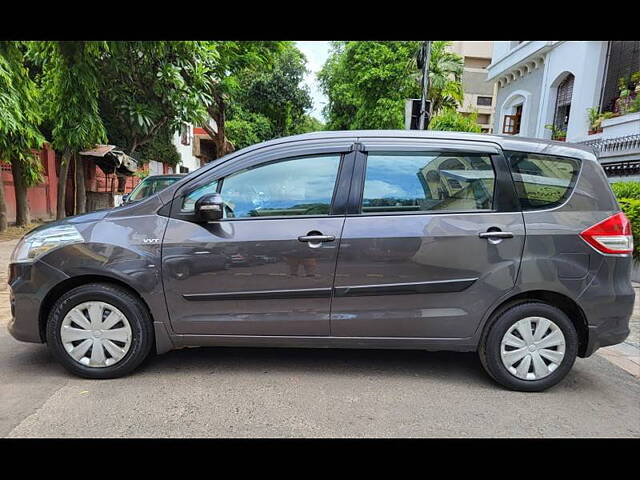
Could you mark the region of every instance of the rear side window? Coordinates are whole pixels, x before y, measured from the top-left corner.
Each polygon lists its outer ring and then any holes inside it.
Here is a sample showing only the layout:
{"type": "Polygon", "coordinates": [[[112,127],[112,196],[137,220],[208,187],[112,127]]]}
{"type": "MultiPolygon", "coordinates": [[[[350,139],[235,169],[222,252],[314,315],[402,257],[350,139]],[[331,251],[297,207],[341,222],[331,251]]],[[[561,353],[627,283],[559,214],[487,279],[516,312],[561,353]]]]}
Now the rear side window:
{"type": "Polygon", "coordinates": [[[521,206],[525,210],[548,209],[560,205],[566,201],[574,187],[580,166],[579,160],[571,158],[520,152],[506,151],[508,157],[516,190],[521,206]]]}
{"type": "Polygon", "coordinates": [[[362,213],[404,213],[447,210],[457,211],[492,210],[495,176],[491,160],[487,155],[460,153],[445,153],[435,152],[418,154],[396,153],[370,153],[367,158],[362,207],[362,213]]]}

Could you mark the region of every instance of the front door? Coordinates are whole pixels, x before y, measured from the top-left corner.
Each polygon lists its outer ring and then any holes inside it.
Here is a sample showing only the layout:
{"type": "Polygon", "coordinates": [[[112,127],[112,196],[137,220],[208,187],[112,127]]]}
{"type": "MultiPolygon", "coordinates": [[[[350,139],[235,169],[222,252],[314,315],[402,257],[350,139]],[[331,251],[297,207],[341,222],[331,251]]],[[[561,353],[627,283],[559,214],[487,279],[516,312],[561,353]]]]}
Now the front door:
{"type": "Polygon", "coordinates": [[[238,162],[238,170],[195,182],[195,188],[186,188],[174,198],[171,217],[163,241],[163,277],[166,299],[174,332],[182,334],[245,335],[328,335],[331,294],[339,242],[345,214],[336,214],[333,199],[343,157],[342,151],[313,155],[261,160],[249,164],[238,162]],[[202,195],[218,191],[227,205],[225,217],[222,221],[206,223],[196,221],[193,214],[194,203],[202,195]]]}
{"type": "Polygon", "coordinates": [[[391,337],[464,338],[472,336],[488,307],[514,286],[520,262],[525,234],[522,215],[516,202],[511,178],[501,151],[490,144],[483,146],[430,144],[426,141],[394,146],[391,142],[378,146],[363,139],[366,151],[359,155],[355,170],[348,214],[343,231],[337,266],[331,325],[332,335],[350,337],[391,337]]]}

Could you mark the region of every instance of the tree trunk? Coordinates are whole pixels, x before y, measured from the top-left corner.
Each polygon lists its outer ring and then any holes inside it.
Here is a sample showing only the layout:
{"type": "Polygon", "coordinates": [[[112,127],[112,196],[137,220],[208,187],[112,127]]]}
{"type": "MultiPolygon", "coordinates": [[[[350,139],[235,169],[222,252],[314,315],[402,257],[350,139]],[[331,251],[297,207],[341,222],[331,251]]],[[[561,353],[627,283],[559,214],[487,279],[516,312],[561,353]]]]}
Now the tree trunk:
{"type": "Polygon", "coordinates": [[[75,164],[76,182],[75,181],[76,189],[76,214],[82,214],[86,212],[86,199],[85,176],[85,161],[84,161],[76,156],[75,164]]]}
{"type": "Polygon", "coordinates": [[[4,183],[0,175],[0,233],[6,230],[8,225],[7,218],[6,204],[4,188],[4,183]]]}
{"type": "Polygon", "coordinates": [[[57,198],[57,208],[56,219],[64,219],[66,216],[66,189],[69,166],[70,162],[71,152],[68,151],[63,153],[61,160],[58,179],[57,198]]]}
{"type": "Polygon", "coordinates": [[[208,112],[217,124],[217,132],[215,132],[207,125],[203,125],[203,128],[212,138],[216,147],[216,158],[219,158],[235,150],[235,149],[232,143],[227,140],[225,133],[225,111],[226,107],[222,98],[216,98],[216,107],[209,107],[208,112]]]}
{"type": "Polygon", "coordinates": [[[19,159],[12,159],[11,161],[16,203],[16,226],[22,227],[30,224],[30,215],[27,194],[28,192],[26,182],[24,176],[24,167],[19,159]]]}

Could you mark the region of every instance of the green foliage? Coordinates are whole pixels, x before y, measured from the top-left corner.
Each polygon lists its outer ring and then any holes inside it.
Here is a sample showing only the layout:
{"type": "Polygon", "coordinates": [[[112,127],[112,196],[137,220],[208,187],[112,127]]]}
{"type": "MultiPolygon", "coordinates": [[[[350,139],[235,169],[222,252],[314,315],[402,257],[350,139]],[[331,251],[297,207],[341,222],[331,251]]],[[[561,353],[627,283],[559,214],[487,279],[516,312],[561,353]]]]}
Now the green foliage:
{"type": "Polygon", "coordinates": [[[546,124],[544,128],[552,131],[552,139],[554,140],[558,140],[566,137],[566,131],[559,128],[552,124],[546,124]]]}
{"type": "Polygon", "coordinates": [[[618,199],[625,198],[635,199],[640,200],[640,182],[630,181],[625,182],[616,182],[611,185],[613,191],[615,195],[618,199]]]}
{"type": "Polygon", "coordinates": [[[404,126],[404,104],[406,99],[418,97],[420,92],[419,73],[415,66],[415,57],[420,47],[420,42],[386,42],[356,41],[354,42],[333,42],[331,54],[318,75],[321,87],[329,99],[324,111],[328,130],[369,129],[398,129],[404,126]]]}
{"type": "MultiPolygon", "coordinates": [[[[415,59],[422,43],[417,41],[391,42],[356,41],[352,42],[333,42],[330,56],[318,75],[321,86],[329,101],[324,110],[328,130],[353,129],[399,129],[404,127],[404,107],[406,99],[421,97],[420,73],[415,59]]],[[[442,108],[456,108],[463,100],[463,91],[461,82],[464,64],[461,56],[446,51],[451,42],[434,41],[431,47],[429,98],[432,102],[432,113],[437,114],[442,108]]]]}
{"type": "Polygon", "coordinates": [[[630,221],[634,244],[633,257],[636,262],[640,261],[640,199],[634,198],[618,198],[618,202],[622,210],[630,221]]]}
{"type": "Polygon", "coordinates": [[[325,125],[320,121],[310,115],[306,114],[293,126],[291,133],[294,134],[300,134],[321,131],[325,129],[325,125]]]}
{"type": "Polygon", "coordinates": [[[429,125],[429,130],[451,131],[470,132],[481,133],[481,127],[477,123],[477,112],[473,112],[467,116],[462,114],[451,108],[446,108],[432,119],[429,125]]]}
{"type": "Polygon", "coordinates": [[[432,42],[429,75],[430,84],[429,89],[429,98],[432,102],[432,112],[435,116],[441,109],[446,108],[454,109],[463,103],[464,93],[462,83],[462,77],[464,69],[464,62],[463,57],[454,53],[448,51],[447,48],[451,46],[451,42],[445,41],[437,41],[432,42]]]}
{"type": "Polygon", "coordinates": [[[172,133],[168,126],[164,125],[149,141],[137,149],[135,157],[140,163],[147,163],[152,160],[159,162],[164,162],[175,168],[181,162],[181,157],[172,141],[172,133]]]}
{"type": "Polygon", "coordinates": [[[261,114],[238,109],[232,119],[228,120],[226,124],[227,136],[237,149],[239,149],[273,138],[272,130],[272,126],[268,118],[261,114]]]}
{"type": "Polygon", "coordinates": [[[108,48],[102,56],[99,70],[103,85],[100,94],[100,107],[111,141],[117,138],[117,144],[132,153],[158,136],[163,139],[178,131],[183,123],[201,124],[207,117],[207,106],[213,101],[209,92],[213,82],[211,65],[219,56],[215,47],[205,42],[162,41],[144,42],[127,41],[123,42],[108,42],[108,48]]]}
{"type": "Polygon", "coordinates": [[[601,126],[602,121],[604,118],[604,114],[601,114],[598,107],[591,107],[587,109],[587,115],[589,120],[590,130],[598,130],[601,126]]]}
{"type": "Polygon", "coordinates": [[[42,97],[46,115],[52,126],[52,144],[56,150],[64,152],[76,152],[92,147],[96,144],[106,142],[106,133],[99,110],[98,97],[101,86],[99,67],[102,58],[107,48],[105,42],[45,41],[30,44],[30,57],[43,69],[39,79],[43,88],[42,97]]]}
{"type": "Polygon", "coordinates": [[[42,181],[42,167],[38,157],[33,151],[42,148],[44,138],[39,129],[39,125],[42,120],[41,100],[37,86],[30,76],[24,60],[24,51],[26,47],[22,42],[0,41],[0,163],[12,160],[22,162],[24,167],[22,171],[26,186],[36,185],[42,181]]]}
{"type": "Polygon", "coordinates": [[[634,247],[633,256],[636,261],[640,261],[640,182],[630,181],[626,182],[615,182],[611,186],[621,208],[631,223],[632,231],[634,242],[634,247]]]}
{"type": "MultiPolygon", "coordinates": [[[[313,104],[307,86],[301,86],[305,73],[307,73],[305,56],[292,44],[286,42],[276,54],[272,56],[273,64],[268,68],[247,68],[239,73],[238,79],[240,87],[234,99],[245,111],[252,112],[268,119],[271,125],[271,137],[280,137],[290,135],[313,104]]],[[[230,134],[229,138],[235,143],[233,138],[230,134]]]]}

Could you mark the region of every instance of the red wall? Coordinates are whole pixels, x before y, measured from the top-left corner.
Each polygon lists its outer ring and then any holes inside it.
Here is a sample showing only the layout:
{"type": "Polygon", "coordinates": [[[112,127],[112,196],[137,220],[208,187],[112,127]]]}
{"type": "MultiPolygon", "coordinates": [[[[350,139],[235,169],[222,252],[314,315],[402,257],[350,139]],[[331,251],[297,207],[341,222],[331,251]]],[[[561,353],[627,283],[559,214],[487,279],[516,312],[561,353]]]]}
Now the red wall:
{"type": "MultiPolygon", "coordinates": [[[[40,159],[43,165],[43,182],[39,185],[29,188],[27,196],[32,220],[41,219],[46,220],[55,218],[56,214],[57,194],[57,186],[59,167],[59,159],[48,143],[39,153],[40,159]]],[[[111,191],[111,178],[115,175],[111,174],[107,175],[87,157],[80,157],[85,161],[89,163],[85,183],[87,190],[102,192],[111,191]]],[[[4,187],[8,223],[15,222],[16,208],[14,183],[10,164],[3,163],[1,167],[1,174],[4,187]]],[[[73,210],[74,180],[74,166],[72,161],[70,166],[66,189],[67,197],[67,211],[73,210]]],[[[126,178],[125,193],[129,193],[141,181],[138,177],[130,176],[126,178]]],[[[118,186],[116,178],[116,194],[118,186]]]]}
{"type": "MultiPolygon", "coordinates": [[[[55,217],[56,213],[57,179],[55,153],[47,143],[44,148],[39,152],[40,159],[44,168],[43,183],[34,187],[28,189],[27,197],[30,209],[30,214],[32,219],[50,219],[55,217]]],[[[14,183],[10,164],[2,163],[2,179],[4,186],[5,199],[7,207],[7,218],[9,222],[15,222],[16,208],[14,183]]]]}

